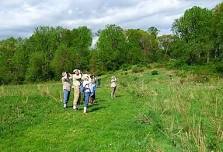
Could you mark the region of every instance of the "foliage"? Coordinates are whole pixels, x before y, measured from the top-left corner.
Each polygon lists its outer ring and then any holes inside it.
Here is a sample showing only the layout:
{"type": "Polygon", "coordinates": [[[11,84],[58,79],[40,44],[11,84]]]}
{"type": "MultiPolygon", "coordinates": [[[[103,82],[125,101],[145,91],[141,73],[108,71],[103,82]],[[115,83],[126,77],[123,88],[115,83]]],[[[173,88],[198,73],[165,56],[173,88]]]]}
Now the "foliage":
{"type": "MultiPolygon", "coordinates": [[[[159,30],[155,27],[150,27],[146,30],[140,29],[125,29],[115,24],[107,25],[104,29],[100,29],[96,34],[99,38],[95,49],[91,48],[93,34],[91,30],[85,26],[81,26],[73,29],[68,29],[61,27],[37,26],[32,35],[28,38],[10,38],[0,41],[0,84],[16,83],[22,83],[25,81],[41,81],[58,79],[62,71],[71,71],[76,68],[96,74],[100,74],[120,69],[127,70],[127,66],[143,64],[141,65],[145,66],[153,62],[159,62],[177,68],[182,68],[195,65],[202,65],[214,63],[222,63],[223,57],[223,3],[219,3],[215,8],[211,9],[203,8],[195,6],[185,11],[183,15],[174,22],[172,28],[173,34],[165,35],[159,35],[159,30]]],[[[218,68],[210,65],[211,70],[217,72],[221,68],[220,64],[218,68]]]]}
{"type": "Polygon", "coordinates": [[[119,68],[125,61],[126,56],[124,55],[126,54],[125,51],[126,51],[125,47],[126,47],[124,31],[123,30],[121,27],[114,25],[108,25],[105,29],[100,32],[100,36],[98,41],[97,46],[99,50],[99,56],[101,63],[105,66],[106,70],[115,70],[119,68]]]}
{"type": "Polygon", "coordinates": [[[187,62],[190,64],[197,62],[202,62],[202,56],[206,57],[207,64],[209,61],[210,56],[210,52],[213,48],[212,30],[212,19],[213,19],[211,10],[199,8],[201,7],[196,7],[190,8],[192,9],[187,10],[181,18],[176,20],[173,25],[173,30],[176,35],[186,44],[186,48],[187,48],[185,52],[187,57],[187,62]]]}
{"type": "Polygon", "coordinates": [[[132,72],[135,73],[139,73],[144,71],[144,68],[136,65],[132,67],[132,72]]]}
{"type": "Polygon", "coordinates": [[[219,63],[217,63],[216,66],[216,71],[221,74],[223,75],[223,63],[221,62],[219,63]]]}
{"type": "Polygon", "coordinates": [[[150,74],[154,75],[158,75],[160,73],[156,70],[154,70],[150,72],[152,73],[150,74]]]}
{"type": "Polygon", "coordinates": [[[51,66],[53,70],[56,75],[56,78],[59,79],[61,75],[62,72],[67,71],[71,71],[72,71],[72,69],[73,71],[75,64],[78,69],[80,66],[80,64],[78,68],[78,55],[76,58],[75,53],[72,49],[68,48],[67,47],[62,45],[63,46],[61,46],[56,50],[53,60],[51,62],[51,66]],[[77,62],[76,63],[76,64],[73,63],[77,62]]]}
{"type": "Polygon", "coordinates": [[[45,69],[49,69],[49,64],[47,63],[46,56],[43,52],[35,52],[31,55],[30,60],[30,64],[28,69],[27,70],[26,79],[29,81],[41,81],[46,80],[50,77],[49,76],[51,73],[47,70],[45,69]]]}

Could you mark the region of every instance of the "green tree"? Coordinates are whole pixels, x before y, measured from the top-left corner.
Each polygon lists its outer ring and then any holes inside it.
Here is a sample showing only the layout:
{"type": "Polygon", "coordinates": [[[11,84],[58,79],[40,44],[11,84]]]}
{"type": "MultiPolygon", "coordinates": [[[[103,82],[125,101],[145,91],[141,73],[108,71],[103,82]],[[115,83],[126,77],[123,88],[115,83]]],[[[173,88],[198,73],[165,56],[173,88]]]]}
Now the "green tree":
{"type": "Polygon", "coordinates": [[[166,56],[170,56],[170,54],[172,50],[171,51],[174,41],[175,43],[175,36],[173,35],[163,35],[158,37],[159,43],[159,45],[161,49],[162,50],[164,55],[166,56]]]}
{"type": "Polygon", "coordinates": [[[30,57],[29,67],[28,67],[26,75],[26,80],[29,81],[38,81],[49,80],[50,78],[48,77],[48,73],[49,71],[48,70],[49,68],[47,63],[46,54],[45,54],[42,52],[34,52],[30,57]]]}
{"type": "Polygon", "coordinates": [[[144,55],[146,54],[145,49],[143,44],[145,44],[146,43],[142,41],[144,40],[142,37],[142,33],[144,33],[145,32],[139,29],[129,29],[126,31],[128,51],[126,55],[127,57],[128,64],[136,64],[141,63],[145,61],[145,57],[144,55]]]}
{"type": "Polygon", "coordinates": [[[114,25],[108,25],[105,29],[100,32],[99,40],[98,41],[97,46],[99,50],[99,57],[101,61],[105,66],[107,69],[108,70],[113,70],[118,69],[124,62],[125,64],[126,59],[125,54],[126,56],[126,38],[123,30],[121,27],[114,25]]]}
{"type": "Polygon", "coordinates": [[[216,6],[213,10],[213,17],[214,15],[213,23],[213,27],[214,31],[213,35],[214,41],[214,48],[215,46],[214,53],[214,58],[216,59],[220,58],[218,59],[223,59],[223,3],[220,3],[220,4],[216,6]]]}
{"type": "Polygon", "coordinates": [[[155,27],[149,27],[147,31],[151,34],[156,37],[158,36],[159,30],[155,27]]]}
{"type": "Polygon", "coordinates": [[[187,44],[187,48],[186,52],[188,57],[188,63],[194,63],[201,60],[203,56],[204,57],[206,58],[206,62],[209,62],[210,53],[213,48],[212,33],[212,12],[209,10],[204,8],[204,9],[196,6],[192,8],[187,10],[181,18],[176,20],[173,25],[173,30],[175,34],[187,44]]]}
{"type": "Polygon", "coordinates": [[[51,62],[51,66],[54,72],[57,79],[61,76],[61,73],[65,71],[70,72],[73,70],[78,63],[74,63],[77,62],[77,55],[75,58],[75,51],[74,53],[73,49],[69,48],[64,45],[63,45],[61,46],[56,50],[55,55],[52,61],[51,62]]]}
{"type": "Polygon", "coordinates": [[[89,62],[89,69],[91,73],[98,75],[102,74],[106,69],[102,62],[100,61],[99,52],[98,50],[94,49],[95,50],[91,50],[89,62]]]}
{"type": "Polygon", "coordinates": [[[24,48],[24,44],[25,40],[19,39],[18,41],[18,45],[12,59],[12,63],[14,68],[13,74],[14,72],[13,82],[16,83],[21,83],[25,80],[25,76],[27,69],[29,61],[29,56],[25,49],[24,48]]]}
{"type": "Polygon", "coordinates": [[[13,38],[9,38],[9,39],[4,40],[0,42],[0,75],[0,84],[5,84],[9,83],[13,80],[14,76],[14,67],[15,67],[13,63],[13,57],[16,51],[16,50],[18,43],[17,39],[13,38]]]}
{"type": "Polygon", "coordinates": [[[83,26],[76,29],[74,29],[71,31],[72,37],[72,46],[75,50],[79,51],[78,52],[81,56],[85,56],[88,55],[88,51],[91,45],[92,41],[92,34],[91,30],[86,27],[87,26],[83,26]]]}

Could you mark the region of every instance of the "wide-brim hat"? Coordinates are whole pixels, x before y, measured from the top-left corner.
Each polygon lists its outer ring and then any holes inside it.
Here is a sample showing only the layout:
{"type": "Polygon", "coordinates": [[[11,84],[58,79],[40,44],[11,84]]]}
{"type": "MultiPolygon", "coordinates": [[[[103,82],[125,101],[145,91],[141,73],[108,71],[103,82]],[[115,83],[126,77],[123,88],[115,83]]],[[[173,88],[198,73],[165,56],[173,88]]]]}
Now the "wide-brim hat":
{"type": "Polygon", "coordinates": [[[91,77],[87,74],[83,74],[82,77],[83,80],[89,80],[90,78],[91,77]]]}
{"type": "Polygon", "coordinates": [[[62,72],[62,75],[63,77],[66,76],[66,72],[62,72]]]}
{"type": "Polygon", "coordinates": [[[76,71],[80,71],[78,69],[74,69],[73,72],[74,74],[76,71]]]}

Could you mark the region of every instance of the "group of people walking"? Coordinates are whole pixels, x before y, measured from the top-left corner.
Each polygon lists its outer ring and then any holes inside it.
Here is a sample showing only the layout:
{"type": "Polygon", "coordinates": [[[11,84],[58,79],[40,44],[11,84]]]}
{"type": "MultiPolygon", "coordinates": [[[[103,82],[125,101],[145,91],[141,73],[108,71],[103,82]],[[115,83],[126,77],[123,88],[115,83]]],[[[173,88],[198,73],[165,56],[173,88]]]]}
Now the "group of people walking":
{"type": "Polygon", "coordinates": [[[95,102],[96,86],[96,80],[95,76],[81,73],[81,71],[77,69],[74,69],[72,73],[64,72],[62,74],[62,78],[64,97],[64,108],[67,108],[67,105],[72,87],[73,89],[74,98],[73,101],[73,109],[77,111],[80,105],[81,98],[81,94],[83,94],[84,104],[84,113],[87,113],[87,109],[89,102],[93,104],[95,102]]]}
{"type": "MultiPolygon", "coordinates": [[[[70,96],[71,89],[73,88],[74,99],[73,100],[73,108],[74,110],[78,110],[81,102],[81,95],[83,96],[84,106],[84,113],[87,113],[87,110],[89,102],[92,104],[96,103],[95,102],[96,96],[96,82],[99,82],[99,78],[98,80],[94,75],[87,74],[83,74],[79,69],[75,69],[72,73],[67,72],[63,72],[62,75],[62,79],[64,98],[64,108],[67,108],[68,101],[70,96]]],[[[111,83],[112,92],[111,93],[111,97],[114,98],[117,85],[116,83],[117,79],[116,80],[115,76],[112,76],[111,83]]]]}

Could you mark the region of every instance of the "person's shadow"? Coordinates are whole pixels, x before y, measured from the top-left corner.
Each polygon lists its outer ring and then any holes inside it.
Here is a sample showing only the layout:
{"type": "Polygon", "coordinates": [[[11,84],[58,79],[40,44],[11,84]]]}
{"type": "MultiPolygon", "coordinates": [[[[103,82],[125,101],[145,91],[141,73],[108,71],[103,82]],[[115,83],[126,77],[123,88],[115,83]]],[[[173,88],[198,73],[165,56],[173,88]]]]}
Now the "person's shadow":
{"type": "Polygon", "coordinates": [[[99,107],[93,107],[90,109],[88,110],[91,112],[95,112],[99,110],[106,108],[102,106],[97,106],[99,107]]]}
{"type": "Polygon", "coordinates": [[[102,109],[103,109],[107,107],[101,105],[97,103],[89,105],[89,112],[95,112],[102,109]]]}

